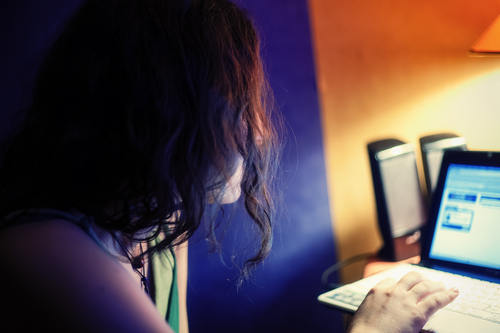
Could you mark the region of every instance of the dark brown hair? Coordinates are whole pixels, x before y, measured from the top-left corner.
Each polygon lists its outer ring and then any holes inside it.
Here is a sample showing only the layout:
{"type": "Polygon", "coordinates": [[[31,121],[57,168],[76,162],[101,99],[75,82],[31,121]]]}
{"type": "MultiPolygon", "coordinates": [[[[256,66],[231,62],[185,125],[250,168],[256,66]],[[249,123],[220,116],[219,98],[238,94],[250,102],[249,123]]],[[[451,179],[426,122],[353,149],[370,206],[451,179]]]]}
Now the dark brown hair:
{"type": "MultiPolygon", "coordinates": [[[[74,208],[94,217],[99,226],[111,231],[120,231],[132,237],[145,228],[152,228],[158,233],[168,226],[169,234],[154,251],[159,251],[187,240],[202,223],[209,193],[220,192],[235,170],[235,160],[239,153],[244,159],[244,173],[241,185],[244,206],[260,232],[260,250],[245,263],[244,274],[267,256],[272,238],[273,201],[270,188],[277,166],[279,143],[272,121],[271,95],[263,70],[257,33],[246,12],[227,0],[87,0],[67,22],[57,40],[48,51],[35,79],[32,101],[21,126],[7,143],[0,171],[0,217],[16,210],[41,207],[66,210],[74,208]],[[113,205],[112,213],[103,207],[113,205]]],[[[213,230],[214,216],[205,217],[213,230]]]]}

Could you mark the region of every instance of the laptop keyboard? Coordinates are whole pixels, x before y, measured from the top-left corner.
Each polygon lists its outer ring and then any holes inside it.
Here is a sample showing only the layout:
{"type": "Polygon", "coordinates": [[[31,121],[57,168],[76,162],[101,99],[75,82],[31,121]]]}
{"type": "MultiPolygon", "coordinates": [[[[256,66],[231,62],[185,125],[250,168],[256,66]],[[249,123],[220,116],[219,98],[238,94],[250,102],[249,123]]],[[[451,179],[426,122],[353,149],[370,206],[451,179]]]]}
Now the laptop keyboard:
{"type": "Polygon", "coordinates": [[[328,297],[335,300],[357,307],[360,305],[366,296],[366,293],[363,293],[352,290],[344,289],[336,293],[330,294],[328,297]]]}
{"type": "MultiPolygon", "coordinates": [[[[484,319],[496,323],[500,323],[500,284],[498,284],[444,272],[434,270],[419,266],[415,266],[411,269],[422,273],[430,279],[443,282],[447,288],[457,287],[460,292],[458,298],[444,309],[446,310],[484,319]]],[[[359,290],[349,289],[345,289],[341,290],[337,293],[330,294],[329,298],[357,307],[362,303],[367,293],[377,282],[384,278],[378,279],[369,279],[363,287],[367,290],[364,292],[359,290]]]]}
{"type": "Polygon", "coordinates": [[[424,272],[429,279],[441,281],[445,284],[447,288],[456,287],[460,290],[458,298],[444,309],[464,314],[498,323],[500,323],[500,285],[498,284],[444,272],[437,271],[423,268],[424,272]]]}

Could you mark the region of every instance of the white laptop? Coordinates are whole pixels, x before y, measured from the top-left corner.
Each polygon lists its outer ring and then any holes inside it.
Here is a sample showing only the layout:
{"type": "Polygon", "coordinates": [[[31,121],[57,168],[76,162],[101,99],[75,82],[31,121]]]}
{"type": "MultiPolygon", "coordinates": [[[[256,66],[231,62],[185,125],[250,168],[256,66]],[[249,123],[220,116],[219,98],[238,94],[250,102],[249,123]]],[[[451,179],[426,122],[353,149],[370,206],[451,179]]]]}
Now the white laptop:
{"type": "Polygon", "coordinates": [[[391,269],[322,294],[317,298],[320,302],[346,312],[354,313],[370,289],[378,282],[389,276],[398,279],[411,270],[420,270],[431,279],[443,281],[448,288],[455,287],[460,288],[460,295],[454,302],[431,317],[423,331],[445,333],[500,332],[500,152],[456,151],[445,151],[437,186],[435,190],[427,224],[422,234],[422,246],[421,261],[418,265],[402,264],[391,269]]]}

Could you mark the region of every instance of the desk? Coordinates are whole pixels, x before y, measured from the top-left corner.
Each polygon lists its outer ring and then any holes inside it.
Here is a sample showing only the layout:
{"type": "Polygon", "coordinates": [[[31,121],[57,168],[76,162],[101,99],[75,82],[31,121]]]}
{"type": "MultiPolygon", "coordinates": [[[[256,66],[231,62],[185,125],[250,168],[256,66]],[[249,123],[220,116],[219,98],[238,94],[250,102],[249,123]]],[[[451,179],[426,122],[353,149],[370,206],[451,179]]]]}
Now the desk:
{"type": "Polygon", "coordinates": [[[372,275],[390,268],[398,264],[403,263],[411,263],[416,264],[420,262],[420,256],[415,256],[401,261],[395,262],[391,262],[381,261],[377,258],[371,259],[368,262],[365,266],[364,270],[363,271],[363,277],[367,277],[372,275]]]}

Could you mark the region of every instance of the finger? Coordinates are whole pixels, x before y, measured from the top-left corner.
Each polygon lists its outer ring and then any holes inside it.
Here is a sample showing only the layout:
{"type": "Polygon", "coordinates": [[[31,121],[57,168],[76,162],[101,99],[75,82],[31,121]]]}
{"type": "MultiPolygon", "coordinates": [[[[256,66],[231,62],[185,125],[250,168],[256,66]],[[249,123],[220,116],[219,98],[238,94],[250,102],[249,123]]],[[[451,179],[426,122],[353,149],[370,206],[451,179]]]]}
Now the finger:
{"type": "Polygon", "coordinates": [[[421,308],[428,318],[434,314],[435,312],[451,303],[459,294],[458,288],[452,288],[447,290],[430,296],[425,300],[417,305],[417,306],[421,308]]]}
{"type": "Polygon", "coordinates": [[[383,280],[382,280],[375,285],[374,288],[387,288],[392,286],[395,285],[397,281],[393,278],[388,277],[383,280]]]}
{"type": "Polygon", "coordinates": [[[411,271],[401,278],[397,283],[400,286],[406,291],[408,291],[414,287],[417,284],[423,281],[428,280],[424,275],[415,271],[411,271]]]}
{"type": "Polygon", "coordinates": [[[443,291],[446,289],[444,284],[441,282],[427,280],[416,284],[408,292],[417,304],[430,295],[438,293],[443,291]]]}

